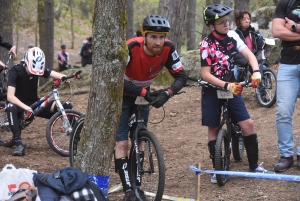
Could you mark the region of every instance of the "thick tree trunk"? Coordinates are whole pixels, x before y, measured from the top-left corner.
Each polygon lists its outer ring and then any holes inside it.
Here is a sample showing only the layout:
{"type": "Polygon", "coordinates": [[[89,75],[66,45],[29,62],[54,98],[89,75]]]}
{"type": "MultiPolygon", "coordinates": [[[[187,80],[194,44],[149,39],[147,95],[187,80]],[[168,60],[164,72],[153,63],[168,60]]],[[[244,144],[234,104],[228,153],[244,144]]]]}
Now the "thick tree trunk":
{"type": "Polygon", "coordinates": [[[187,21],[187,50],[192,50],[196,49],[196,30],[196,4],[197,6],[196,0],[188,0],[188,4],[187,21]]]}
{"type": "Polygon", "coordinates": [[[113,154],[113,150],[115,143],[115,137],[117,130],[121,109],[124,71],[127,61],[128,49],[125,41],[126,19],[126,6],[124,0],[96,0],[93,30],[93,60],[92,69],[93,73],[90,91],[90,95],[86,115],[86,119],[78,148],[79,151],[84,153],[83,157],[77,158],[80,164],[80,169],[89,174],[98,175],[109,175],[109,170],[113,154]],[[103,15],[104,11],[107,14],[103,15]]]}
{"type": "Polygon", "coordinates": [[[128,39],[134,37],[135,33],[134,32],[134,4],[134,0],[126,0],[126,7],[128,22],[126,28],[126,39],[128,39]]]}
{"type": "MultiPolygon", "coordinates": [[[[5,41],[10,42],[13,46],[13,34],[12,36],[13,29],[11,9],[11,1],[9,0],[1,0],[0,7],[0,34],[3,38],[5,41]]],[[[0,50],[0,59],[3,63],[4,62],[8,59],[8,50],[5,48],[1,47],[0,50]]]]}
{"type": "MultiPolygon", "coordinates": [[[[45,27],[44,34],[43,43],[41,43],[41,48],[44,52],[46,60],[45,65],[45,67],[49,69],[53,69],[54,59],[54,0],[44,0],[44,20],[45,18],[44,25],[44,29],[45,27]]],[[[40,78],[39,86],[40,85],[41,86],[46,83],[48,79],[42,78],[40,78]]]]}
{"type": "Polygon", "coordinates": [[[159,7],[158,11],[159,15],[166,17],[170,23],[170,32],[168,36],[169,39],[173,42],[178,53],[180,54],[181,50],[182,40],[182,35],[184,24],[185,19],[188,0],[176,0],[178,1],[170,0],[160,0],[159,7]]]}

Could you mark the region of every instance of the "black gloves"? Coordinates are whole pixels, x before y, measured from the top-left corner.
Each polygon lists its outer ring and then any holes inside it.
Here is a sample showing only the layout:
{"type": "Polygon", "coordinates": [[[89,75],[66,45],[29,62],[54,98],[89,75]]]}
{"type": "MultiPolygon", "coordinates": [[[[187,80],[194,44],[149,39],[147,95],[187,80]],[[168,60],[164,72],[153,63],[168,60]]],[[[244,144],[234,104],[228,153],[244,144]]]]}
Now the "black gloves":
{"type": "Polygon", "coordinates": [[[34,118],[34,114],[32,110],[28,110],[24,112],[24,120],[27,121],[32,121],[34,118]]]}
{"type": "Polygon", "coordinates": [[[150,103],[156,99],[156,97],[155,96],[151,96],[151,93],[148,91],[147,91],[144,97],[145,100],[150,103]]]}
{"type": "Polygon", "coordinates": [[[152,103],[152,104],[155,108],[159,108],[163,106],[168,100],[170,97],[169,93],[166,91],[164,91],[160,93],[152,103]]]}

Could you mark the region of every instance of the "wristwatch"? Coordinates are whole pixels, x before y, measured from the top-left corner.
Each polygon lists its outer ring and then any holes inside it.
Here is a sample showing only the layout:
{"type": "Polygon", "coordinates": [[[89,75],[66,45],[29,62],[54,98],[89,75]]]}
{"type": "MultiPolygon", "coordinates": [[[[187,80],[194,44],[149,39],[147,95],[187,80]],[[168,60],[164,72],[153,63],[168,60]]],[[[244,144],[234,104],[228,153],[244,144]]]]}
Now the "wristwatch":
{"type": "Polygon", "coordinates": [[[294,23],[291,27],[292,31],[295,32],[296,32],[297,23],[294,23]]]}

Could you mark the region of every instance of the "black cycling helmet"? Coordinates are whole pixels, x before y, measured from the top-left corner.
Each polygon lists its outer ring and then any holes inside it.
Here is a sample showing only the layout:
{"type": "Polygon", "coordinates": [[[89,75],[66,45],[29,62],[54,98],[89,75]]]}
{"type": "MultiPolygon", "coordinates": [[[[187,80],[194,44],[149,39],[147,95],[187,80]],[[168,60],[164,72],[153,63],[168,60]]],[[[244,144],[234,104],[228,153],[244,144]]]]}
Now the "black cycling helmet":
{"type": "Polygon", "coordinates": [[[203,16],[204,21],[207,26],[214,23],[214,21],[220,18],[230,14],[230,13],[233,9],[224,5],[218,4],[214,4],[207,6],[204,11],[203,16]]]}
{"type": "Polygon", "coordinates": [[[66,45],[64,44],[62,44],[61,47],[61,49],[66,49],[66,45]]]}
{"type": "Polygon", "coordinates": [[[156,32],[168,34],[170,29],[170,25],[167,19],[164,17],[157,15],[149,15],[144,19],[143,24],[142,30],[143,34],[144,34],[148,32],[156,32]]]}

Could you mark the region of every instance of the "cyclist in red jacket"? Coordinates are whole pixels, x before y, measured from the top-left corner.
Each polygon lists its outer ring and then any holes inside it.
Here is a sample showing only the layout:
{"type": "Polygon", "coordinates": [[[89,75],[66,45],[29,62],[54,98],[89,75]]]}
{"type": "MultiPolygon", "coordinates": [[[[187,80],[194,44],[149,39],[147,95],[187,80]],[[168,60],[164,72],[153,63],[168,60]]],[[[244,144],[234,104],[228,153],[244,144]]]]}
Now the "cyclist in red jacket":
{"type": "MultiPolygon", "coordinates": [[[[164,65],[175,79],[172,85],[167,90],[160,93],[155,100],[153,106],[157,108],[162,106],[186,84],[186,76],[178,54],[172,42],[166,38],[170,28],[169,23],[166,18],[155,15],[149,15],[144,20],[143,24],[142,37],[136,37],[128,40],[127,43],[129,51],[128,62],[124,77],[124,93],[122,107],[122,112],[119,123],[118,131],[116,135],[115,162],[116,172],[119,173],[125,194],[124,199],[126,201],[134,201],[137,199],[145,201],[148,200],[145,196],[143,191],[138,187],[136,190],[131,188],[128,164],[128,134],[129,128],[128,124],[129,114],[131,110],[135,105],[134,103],[137,96],[142,96],[149,102],[154,101],[150,95],[150,86],[159,73],[163,69],[164,65]]],[[[147,124],[149,111],[149,106],[143,106],[143,117],[147,124]]],[[[144,152],[140,152],[142,161],[144,152]]]]}

